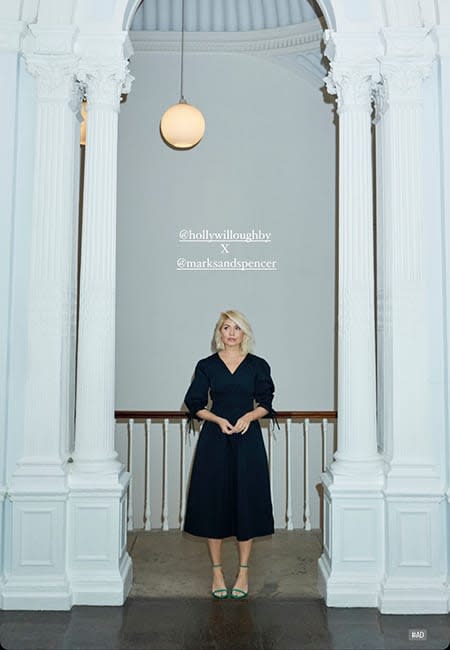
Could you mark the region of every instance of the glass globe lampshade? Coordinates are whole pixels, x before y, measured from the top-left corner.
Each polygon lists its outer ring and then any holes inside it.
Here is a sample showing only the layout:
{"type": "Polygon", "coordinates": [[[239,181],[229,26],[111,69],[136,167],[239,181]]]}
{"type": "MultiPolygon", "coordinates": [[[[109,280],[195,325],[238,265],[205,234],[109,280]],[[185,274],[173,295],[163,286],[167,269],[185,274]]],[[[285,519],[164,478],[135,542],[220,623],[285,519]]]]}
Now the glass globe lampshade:
{"type": "Polygon", "coordinates": [[[171,146],[177,149],[188,149],[193,147],[199,143],[203,136],[205,131],[205,121],[201,112],[196,108],[185,101],[181,100],[178,104],[173,105],[168,108],[161,118],[160,127],[161,133],[165,141],[171,146]]]}

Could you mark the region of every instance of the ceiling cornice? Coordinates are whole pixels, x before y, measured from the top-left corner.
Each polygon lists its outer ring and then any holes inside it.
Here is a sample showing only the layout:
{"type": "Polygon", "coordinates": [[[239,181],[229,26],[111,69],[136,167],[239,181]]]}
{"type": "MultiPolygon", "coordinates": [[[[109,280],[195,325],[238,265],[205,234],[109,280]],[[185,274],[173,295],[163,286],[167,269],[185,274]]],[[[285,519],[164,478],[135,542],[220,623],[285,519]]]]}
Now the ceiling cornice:
{"type": "MultiPolygon", "coordinates": [[[[196,32],[185,35],[184,48],[186,52],[202,52],[235,53],[240,52],[264,55],[298,53],[319,50],[323,35],[321,22],[317,19],[302,24],[274,29],[267,29],[251,32],[196,32]]],[[[130,37],[135,53],[148,51],[157,52],[179,52],[181,35],[179,32],[130,31],[130,37]]]]}
{"type": "MultiPolygon", "coordinates": [[[[259,30],[271,29],[308,22],[323,14],[315,0],[185,0],[185,30],[189,32],[245,32],[259,30]]],[[[181,0],[145,0],[137,11],[130,30],[140,30],[165,32],[170,31],[181,31],[181,0]]]]}

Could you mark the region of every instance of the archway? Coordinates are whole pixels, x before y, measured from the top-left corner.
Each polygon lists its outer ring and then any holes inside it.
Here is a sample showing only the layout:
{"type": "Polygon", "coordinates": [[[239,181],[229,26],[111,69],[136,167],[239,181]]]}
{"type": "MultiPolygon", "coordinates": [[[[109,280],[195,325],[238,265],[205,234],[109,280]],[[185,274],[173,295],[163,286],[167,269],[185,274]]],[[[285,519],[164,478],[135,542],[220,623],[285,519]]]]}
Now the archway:
{"type": "MultiPolygon", "coordinates": [[[[393,395],[415,394],[422,411],[414,426],[417,432],[425,428],[429,404],[424,397],[430,386],[411,379],[406,390],[391,363],[396,354],[404,358],[406,346],[402,338],[406,329],[409,333],[408,345],[419,351],[420,375],[426,376],[427,351],[426,331],[415,315],[426,300],[422,274],[423,252],[417,247],[422,235],[423,193],[418,179],[423,163],[419,134],[410,124],[421,120],[423,81],[430,69],[433,50],[427,28],[421,27],[425,16],[437,23],[438,17],[420,5],[406,10],[391,6],[359,7],[352,15],[344,4],[320,2],[331,28],[326,33],[328,58],[332,61],[327,87],[337,95],[340,118],[340,210],[339,356],[340,390],[338,401],[339,425],[339,445],[332,470],[324,479],[327,490],[326,550],[320,564],[323,578],[322,588],[329,604],[366,604],[390,611],[419,607],[424,592],[414,586],[406,605],[398,595],[398,589],[406,580],[415,585],[406,556],[400,559],[394,549],[398,534],[420,538],[421,521],[426,518],[440,540],[444,530],[444,510],[435,500],[437,484],[432,477],[418,502],[428,504],[417,509],[416,497],[411,497],[411,506],[418,516],[414,517],[400,505],[419,474],[429,471],[418,458],[436,458],[439,441],[422,441],[415,435],[417,461],[412,464],[405,447],[409,429],[399,424],[394,433],[392,421],[400,422],[405,403],[393,395]],[[389,104],[378,128],[380,175],[384,183],[379,222],[380,277],[378,285],[382,309],[378,319],[386,326],[379,336],[379,422],[385,441],[384,459],[380,455],[377,442],[377,409],[375,352],[372,158],[370,133],[373,101],[380,112],[388,105],[381,102],[383,88],[389,104]],[[418,257],[413,258],[405,240],[392,225],[397,214],[415,213],[411,234],[418,257]],[[408,208],[398,203],[392,190],[393,176],[408,199],[408,208]],[[401,163],[413,140],[415,153],[411,167],[405,168],[401,163]],[[409,259],[400,285],[394,271],[400,259],[409,259]],[[405,309],[405,299],[411,290],[411,276],[417,301],[405,309]],[[403,305],[402,313],[395,312],[393,322],[390,313],[393,298],[403,305]],[[356,574],[361,588],[348,593],[348,584],[356,574]],[[411,26],[406,49],[402,47],[405,26],[411,26]],[[406,479],[405,474],[413,464],[419,473],[406,479]],[[392,141],[393,131],[399,134],[400,141],[392,141]],[[386,534],[390,540],[391,549],[385,547],[386,534]],[[405,110],[405,82],[408,90],[405,110]],[[387,480],[389,496],[384,492],[387,480]]],[[[443,571],[431,562],[429,576],[439,574],[434,583],[432,600],[444,609],[443,571]]],[[[434,552],[428,543],[411,551],[412,564],[422,565],[434,552]]],[[[129,3],[128,18],[136,8],[137,3],[129,3]]]]}

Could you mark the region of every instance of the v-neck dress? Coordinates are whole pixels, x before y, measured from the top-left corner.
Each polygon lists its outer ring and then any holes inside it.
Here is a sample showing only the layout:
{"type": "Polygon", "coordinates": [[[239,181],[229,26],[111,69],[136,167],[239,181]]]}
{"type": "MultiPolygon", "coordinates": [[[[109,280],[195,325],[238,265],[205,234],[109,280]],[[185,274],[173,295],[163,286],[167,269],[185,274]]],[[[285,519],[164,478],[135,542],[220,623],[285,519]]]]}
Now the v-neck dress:
{"type": "MultiPolygon", "coordinates": [[[[195,451],[187,496],[183,530],[197,536],[221,539],[234,535],[240,541],[274,533],[274,521],[271,497],[268,461],[259,420],[253,420],[244,434],[239,433],[225,434],[215,422],[205,420],[201,428],[195,451]]],[[[249,352],[232,373],[217,352],[197,362],[192,382],[183,400],[188,409],[188,421],[190,429],[194,419],[201,420],[196,414],[208,405],[208,392],[211,391],[211,411],[234,425],[239,417],[254,409],[254,401],[269,411],[264,418],[269,418],[279,426],[272,404],[274,388],[270,367],[266,360],[249,352]]]]}

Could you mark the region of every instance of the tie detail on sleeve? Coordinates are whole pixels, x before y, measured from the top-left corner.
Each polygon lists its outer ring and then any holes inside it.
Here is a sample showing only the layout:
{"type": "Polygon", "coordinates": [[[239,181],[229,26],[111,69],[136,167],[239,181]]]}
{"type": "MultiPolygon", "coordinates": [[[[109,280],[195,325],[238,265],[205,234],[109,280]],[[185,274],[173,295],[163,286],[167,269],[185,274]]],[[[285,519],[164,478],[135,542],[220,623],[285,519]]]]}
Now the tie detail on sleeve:
{"type": "Polygon", "coordinates": [[[193,420],[201,421],[201,418],[196,415],[198,411],[206,407],[208,400],[209,380],[202,367],[200,361],[199,361],[196,366],[192,382],[184,398],[184,402],[188,409],[188,414],[187,418],[188,426],[188,433],[195,432],[193,420]]]}
{"type": "Polygon", "coordinates": [[[272,433],[274,433],[275,425],[280,429],[280,428],[277,418],[277,413],[273,407],[272,404],[275,389],[271,374],[270,365],[263,359],[261,359],[261,366],[257,373],[255,389],[255,399],[258,405],[264,408],[268,411],[268,414],[264,417],[272,420],[272,433]]]}

